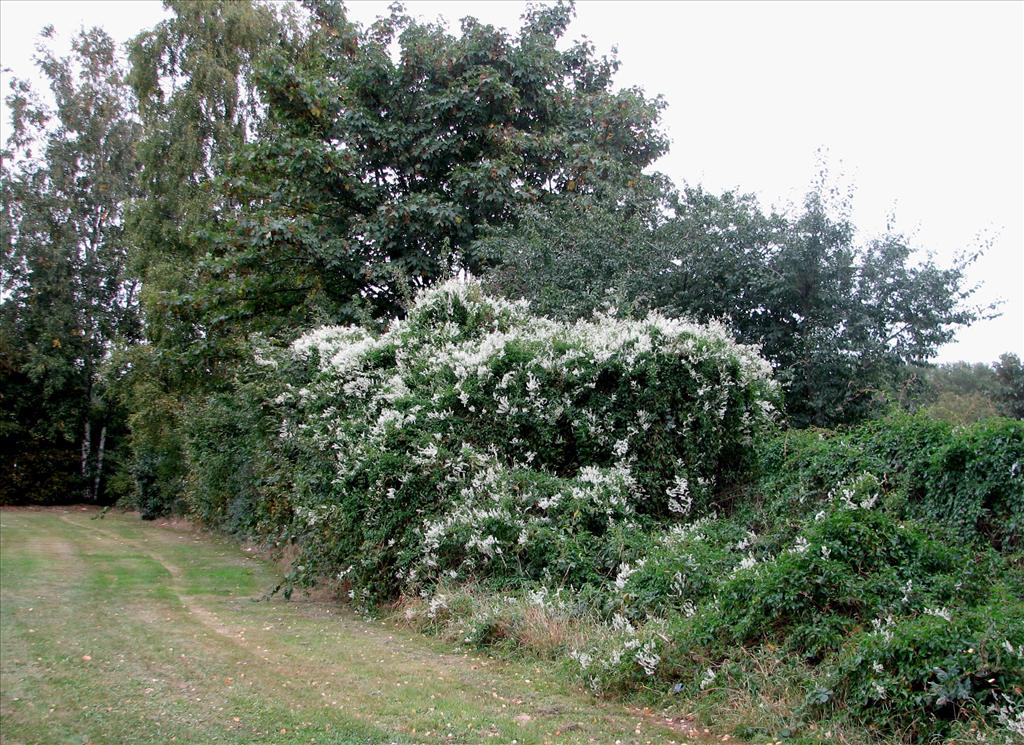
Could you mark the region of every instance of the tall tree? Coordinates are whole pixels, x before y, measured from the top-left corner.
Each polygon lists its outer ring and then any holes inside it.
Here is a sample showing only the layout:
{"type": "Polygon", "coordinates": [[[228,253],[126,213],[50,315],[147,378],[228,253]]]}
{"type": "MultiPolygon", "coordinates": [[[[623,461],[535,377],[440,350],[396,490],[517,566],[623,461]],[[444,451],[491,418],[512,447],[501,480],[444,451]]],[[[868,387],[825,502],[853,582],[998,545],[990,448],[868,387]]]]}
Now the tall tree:
{"type": "Polygon", "coordinates": [[[994,371],[1001,385],[1001,389],[999,397],[1000,408],[1005,415],[1024,420],[1024,365],[1019,356],[1013,353],[1004,353],[993,366],[994,371]]]}
{"type": "Polygon", "coordinates": [[[855,228],[842,211],[831,212],[819,189],[808,196],[803,213],[790,223],[779,250],[772,254],[758,292],[765,300],[765,311],[755,313],[744,330],[763,344],[766,354],[781,367],[780,377],[788,385],[791,416],[796,424],[828,425],[860,420],[892,400],[894,392],[903,384],[909,366],[927,363],[942,344],[952,339],[956,329],[982,317],[987,309],[968,304],[974,288],[965,284],[965,271],[977,255],[963,255],[947,267],[940,267],[930,255],[918,263],[912,262],[913,248],[905,236],[892,231],[866,242],[857,241],[855,228]]]}
{"type": "Polygon", "coordinates": [[[743,342],[760,344],[786,386],[789,415],[796,425],[830,425],[862,419],[884,404],[903,383],[910,366],[924,363],[962,326],[984,316],[989,309],[972,306],[964,271],[977,255],[969,254],[944,268],[929,258],[914,264],[912,247],[905,237],[893,232],[867,242],[860,242],[839,198],[818,186],[808,196],[801,212],[791,216],[764,213],[752,197],[733,194],[712,195],[696,187],[641,200],[581,200],[573,207],[533,214],[524,226],[491,234],[481,244],[496,250],[501,264],[489,277],[493,286],[511,296],[526,296],[540,303],[543,311],[557,315],[587,314],[610,298],[625,311],[655,308],[673,315],[726,321],[743,342]]]}
{"type": "Polygon", "coordinates": [[[901,403],[909,409],[924,409],[931,416],[958,424],[964,424],[999,415],[1010,415],[1005,399],[1006,390],[996,372],[1000,364],[970,363],[960,361],[919,368],[914,370],[910,377],[911,384],[907,388],[907,395],[901,403]]]}
{"type": "Polygon", "coordinates": [[[479,270],[482,258],[468,251],[485,225],[514,224],[529,205],[555,203],[569,193],[599,194],[605,189],[644,179],[641,171],[666,150],[666,140],[657,127],[661,100],[645,98],[638,90],[616,90],[611,82],[618,62],[597,56],[585,41],[558,49],[574,12],[565,4],[528,10],[516,35],[466,17],[457,36],[440,25],[418,22],[393,5],[391,14],[366,28],[349,21],[340,2],[310,2],[311,28],[301,43],[276,48],[258,79],[270,111],[265,134],[236,153],[221,185],[240,208],[218,236],[217,249],[205,264],[209,280],[203,291],[207,317],[227,335],[242,330],[285,331],[317,319],[355,319],[399,315],[415,289],[461,269],[479,270]]]}
{"type": "Polygon", "coordinates": [[[130,45],[131,81],[144,131],[140,146],[140,180],[145,197],[134,204],[128,218],[134,246],[133,264],[144,284],[143,302],[147,340],[159,351],[174,385],[180,388],[202,381],[195,368],[211,375],[208,330],[196,313],[197,263],[209,250],[209,230],[230,207],[223,193],[211,188],[225,158],[245,144],[261,126],[263,107],[254,85],[255,66],[260,54],[277,41],[282,25],[272,6],[246,0],[164,0],[171,17],[135,37],[130,45]]]}
{"type": "MultiPolygon", "coordinates": [[[[34,491],[11,498],[40,499],[38,477],[66,489],[72,452],[76,453],[80,495],[93,501],[100,497],[107,440],[117,426],[99,371],[115,345],[129,343],[138,337],[137,284],[127,273],[127,246],[124,227],[124,205],[135,195],[136,145],[139,133],[125,71],[113,40],[99,28],[81,31],[73,40],[71,56],[59,57],[41,43],[35,61],[49,85],[54,105],[46,104],[25,80],[13,79],[7,101],[12,113],[12,135],[3,153],[2,178],[3,299],[0,303],[2,326],[4,436],[7,453],[16,453],[7,463],[9,487],[34,491]]],[[[52,26],[43,30],[44,40],[54,36],[52,26]]],[[[69,500],[69,493],[46,497],[69,500]]]]}
{"type": "Polygon", "coordinates": [[[143,281],[142,304],[146,341],[119,361],[118,388],[132,414],[133,471],[137,504],[146,518],[161,514],[180,499],[187,474],[183,450],[183,420],[191,398],[228,385],[233,371],[224,339],[216,340],[197,300],[204,280],[199,269],[202,258],[211,250],[210,236],[223,216],[237,209],[227,194],[213,187],[225,159],[251,139],[262,126],[265,108],[254,85],[257,60],[289,28],[290,6],[244,0],[164,0],[170,17],[137,36],[130,44],[131,81],[144,131],[140,146],[140,184],[145,196],[131,207],[128,226],[133,243],[133,269],[143,281]]]}

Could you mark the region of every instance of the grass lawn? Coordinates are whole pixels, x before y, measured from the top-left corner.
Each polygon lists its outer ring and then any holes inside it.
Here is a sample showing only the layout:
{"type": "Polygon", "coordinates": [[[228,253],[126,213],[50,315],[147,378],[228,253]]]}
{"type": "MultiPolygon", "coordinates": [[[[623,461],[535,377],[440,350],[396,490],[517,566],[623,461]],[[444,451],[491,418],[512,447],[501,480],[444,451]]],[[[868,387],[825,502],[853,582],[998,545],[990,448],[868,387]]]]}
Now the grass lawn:
{"type": "Polygon", "coordinates": [[[554,672],[535,662],[508,663],[471,655],[388,623],[364,619],[335,604],[305,600],[260,599],[277,581],[276,566],[248,555],[236,545],[179,525],[143,523],[136,516],[112,513],[99,520],[94,509],[0,510],[0,610],[0,742],[5,743],[440,743],[660,743],[696,741],[678,727],[671,730],[654,717],[568,690],[554,672]]]}

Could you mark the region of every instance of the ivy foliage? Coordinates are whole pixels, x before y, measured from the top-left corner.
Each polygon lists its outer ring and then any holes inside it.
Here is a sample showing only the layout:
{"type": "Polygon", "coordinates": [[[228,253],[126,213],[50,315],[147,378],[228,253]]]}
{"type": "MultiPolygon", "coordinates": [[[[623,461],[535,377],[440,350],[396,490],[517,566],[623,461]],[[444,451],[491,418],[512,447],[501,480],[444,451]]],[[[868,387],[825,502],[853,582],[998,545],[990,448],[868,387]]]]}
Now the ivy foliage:
{"type": "Polygon", "coordinates": [[[706,703],[710,711],[729,704],[729,690],[771,688],[780,681],[764,679],[765,668],[805,691],[806,701],[787,715],[787,729],[794,734],[823,719],[868,725],[879,734],[917,742],[994,728],[993,741],[1014,742],[1024,724],[1024,576],[1020,562],[1020,517],[1024,504],[1024,428],[1018,420],[996,419],[959,429],[927,417],[898,415],[842,432],[786,432],[760,442],[758,474],[723,512],[685,525],[651,530],[640,551],[620,567],[616,584],[590,606],[609,619],[616,633],[572,651],[578,677],[598,692],[650,687],[655,680],[706,703]]]}
{"type": "Polygon", "coordinates": [[[920,519],[944,525],[951,536],[970,541],[984,540],[1005,551],[1019,550],[1024,542],[1024,428],[1019,421],[994,418],[963,428],[923,415],[898,414],[851,429],[833,432],[820,430],[790,431],[762,450],[760,468],[762,475],[760,508],[780,521],[795,503],[808,510],[823,502],[841,484],[856,484],[861,477],[879,481],[886,506],[897,517],[920,519]]]}

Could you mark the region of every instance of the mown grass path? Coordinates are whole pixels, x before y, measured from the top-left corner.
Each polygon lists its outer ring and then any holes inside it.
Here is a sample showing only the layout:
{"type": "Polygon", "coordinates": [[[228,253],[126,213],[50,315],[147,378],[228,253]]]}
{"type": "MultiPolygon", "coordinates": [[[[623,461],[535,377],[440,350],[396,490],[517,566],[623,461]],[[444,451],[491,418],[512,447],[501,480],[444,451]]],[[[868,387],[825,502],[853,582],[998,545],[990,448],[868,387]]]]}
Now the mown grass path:
{"type": "Polygon", "coordinates": [[[519,743],[664,743],[688,739],[654,720],[566,689],[556,676],[537,663],[506,663],[468,655],[389,623],[365,620],[333,604],[308,601],[258,600],[278,579],[273,565],[245,554],[238,546],[181,526],[142,523],[134,515],[110,514],[100,521],[95,511],[71,508],[63,510],[0,510],[0,740],[4,743],[519,743]]]}

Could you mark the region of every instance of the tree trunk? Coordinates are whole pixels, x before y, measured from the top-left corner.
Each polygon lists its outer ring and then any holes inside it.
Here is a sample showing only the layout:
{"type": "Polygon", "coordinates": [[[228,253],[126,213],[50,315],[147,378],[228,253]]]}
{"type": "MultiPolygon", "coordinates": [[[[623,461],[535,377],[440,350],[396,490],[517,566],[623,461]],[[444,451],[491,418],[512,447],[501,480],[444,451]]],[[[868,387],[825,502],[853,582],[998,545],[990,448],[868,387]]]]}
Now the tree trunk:
{"type": "Polygon", "coordinates": [[[84,427],[84,434],[82,443],[81,462],[81,472],[83,480],[83,498],[88,501],[90,493],[89,484],[89,460],[91,453],[91,423],[87,418],[84,427]]]}
{"type": "Polygon", "coordinates": [[[98,502],[105,448],[106,426],[105,423],[101,429],[97,455],[96,470],[92,497],[94,502],[98,502]]]}

